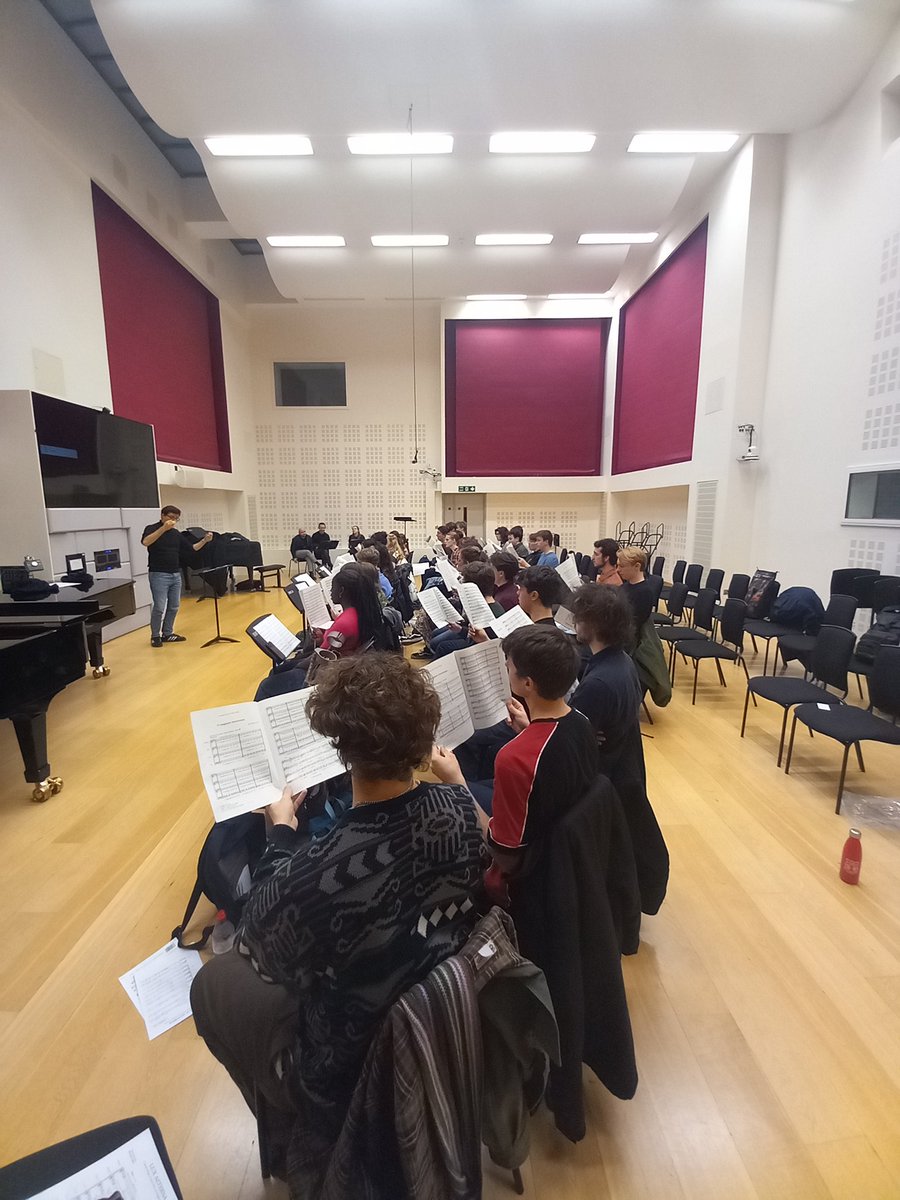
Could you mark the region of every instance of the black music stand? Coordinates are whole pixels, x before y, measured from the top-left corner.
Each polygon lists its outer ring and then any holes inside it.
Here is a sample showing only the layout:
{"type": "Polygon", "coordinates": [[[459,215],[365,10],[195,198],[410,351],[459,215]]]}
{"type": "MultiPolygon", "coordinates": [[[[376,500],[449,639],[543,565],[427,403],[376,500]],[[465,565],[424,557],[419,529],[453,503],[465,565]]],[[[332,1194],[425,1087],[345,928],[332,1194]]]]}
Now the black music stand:
{"type": "Polygon", "coordinates": [[[223,565],[199,571],[198,573],[212,591],[215,606],[216,636],[203,644],[202,648],[221,642],[238,644],[238,640],[220,634],[220,627],[218,605],[218,599],[220,595],[224,595],[227,589],[228,577],[228,567],[223,565]]]}
{"type": "Polygon", "coordinates": [[[415,519],[409,516],[395,516],[392,521],[397,525],[402,523],[404,527],[402,532],[408,543],[408,525],[411,523],[415,523],[415,519]]]}

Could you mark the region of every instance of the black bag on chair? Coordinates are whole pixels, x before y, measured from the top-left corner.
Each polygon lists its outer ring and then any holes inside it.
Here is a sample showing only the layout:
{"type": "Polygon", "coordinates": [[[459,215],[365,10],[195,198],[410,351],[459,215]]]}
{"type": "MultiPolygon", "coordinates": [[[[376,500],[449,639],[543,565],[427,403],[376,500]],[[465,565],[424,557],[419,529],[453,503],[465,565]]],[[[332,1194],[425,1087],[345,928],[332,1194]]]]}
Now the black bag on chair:
{"type": "Polygon", "coordinates": [[[188,943],[183,940],[185,930],[202,895],[206,896],[218,911],[223,911],[234,926],[238,923],[246,896],[249,892],[252,873],[266,846],[265,817],[259,813],[246,813],[218,823],[211,829],[204,842],[198,859],[197,878],[181,922],[171,933],[181,949],[200,949],[206,945],[214,926],[204,927],[200,940],[188,943]]]}
{"type": "Polygon", "coordinates": [[[874,662],[878,650],[884,645],[893,646],[900,645],[900,606],[888,606],[878,613],[873,627],[860,637],[856,647],[856,655],[862,662],[874,662]]]}

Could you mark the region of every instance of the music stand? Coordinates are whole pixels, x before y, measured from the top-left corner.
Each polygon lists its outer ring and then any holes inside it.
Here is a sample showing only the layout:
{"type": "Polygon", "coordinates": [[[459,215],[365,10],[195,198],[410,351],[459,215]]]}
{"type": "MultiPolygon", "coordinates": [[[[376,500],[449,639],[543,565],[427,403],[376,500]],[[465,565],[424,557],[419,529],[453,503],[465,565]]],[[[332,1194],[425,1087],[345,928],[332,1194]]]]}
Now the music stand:
{"type": "Polygon", "coordinates": [[[206,584],[211,588],[214,601],[216,625],[216,635],[211,639],[203,644],[202,648],[221,642],[237,644],[239,640],[222,635],[220,631],[218,604],[219,595],[224,595],[227,589],[228,569],[225,565],[199,571],[198,573],[206,584]]]}
{"type": "Polygon", "coordinates": [[[392,521],[397,525],[402,523],[404,527],[402,532],[408,543],[408,527],[409,523],[415,523],[414,517],[406,516],[395,516],[392,521]]]}

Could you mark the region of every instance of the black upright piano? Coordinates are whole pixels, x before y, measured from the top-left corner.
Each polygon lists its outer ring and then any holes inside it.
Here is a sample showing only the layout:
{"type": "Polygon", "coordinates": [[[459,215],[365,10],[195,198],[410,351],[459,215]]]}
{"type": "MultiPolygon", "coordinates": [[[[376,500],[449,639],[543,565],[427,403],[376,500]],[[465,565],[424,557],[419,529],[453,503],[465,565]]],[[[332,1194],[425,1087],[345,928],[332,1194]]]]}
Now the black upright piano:
{"type": "Polygon", "coordinates": [[[0,598],[0,719],[12,720],[25,768],[25,780],[33,784],[32,799],[42,801],[61,790],[62,778],[51,775],[47,749],[47,710],[52,699],[69,684],[84,676],[89,660],[95,679],[110,674],[103,661],[102,632],[105,623],[135,613],[134,585],[131,580],[107,579],[95,581],[87,592],[69,586],[41,600],[13,601],[8,597],[0,598]]]}

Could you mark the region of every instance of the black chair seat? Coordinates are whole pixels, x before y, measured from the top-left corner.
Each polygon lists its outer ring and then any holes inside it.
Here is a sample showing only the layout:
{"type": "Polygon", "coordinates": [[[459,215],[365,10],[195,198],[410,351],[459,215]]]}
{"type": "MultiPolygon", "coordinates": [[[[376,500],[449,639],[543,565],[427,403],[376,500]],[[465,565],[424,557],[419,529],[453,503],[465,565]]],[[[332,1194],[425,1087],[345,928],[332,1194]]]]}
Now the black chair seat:
{"type": "Polygon", "coordinates": [[[793,677],[754,676],[750,680],[748,686],[750,692],[762,698],[786,707],[807,703],[827,702],[835,704],[841,702],[824,688],[811,682],[793,677]]]}
{"type": "Polygon", "coordinates": [[[659,636],[662,641],[671,643],[682,641],[704,641],[708,640],[708,635],[697,629],[672,625],[668,627],[663,627],[657,630],[659,636]]]}
{"type": "Polygon", "coordinates": [[[785,659],[801,659],[804,654],[808,655],[814,648],[816,639],[815,635],[808,635],[797,632],[790,634],[786,634],[779,637],[779,649],[785,659]]]}
{"type": "Polygon", "coordinates": [[[670,615],[654,612],[651,616],[653,623],[658,626],[670,626],[674,624],[674,620],[670,615]]]}
{"type": "Polygon", "coordinates": [[[737,661],[738,655],[736,651],[719,643],[710,641],[699,642],[692,640],[688,642],[675,642],[675,651],[687,657],[698,659],[721,659],[729,661],[737,661]]]}
{"type": "Polygon", "coordinates": [[[813,703],[799,705],[795,712],[795,717],[813,731],[827,736],[845,745],[851,745],[861,741],[877,741],[896,745],[900,744],[900,728],[866,710],[846,704],[835,704],[826,710],[813,703]]]}
{"type": "Polygon", "coordinates": [[[745,632],[751,636],[765,639],[769,639],[795,633],[796,630],[775,623],[766,619],[751,618],[745,622],[745,632]]]}

